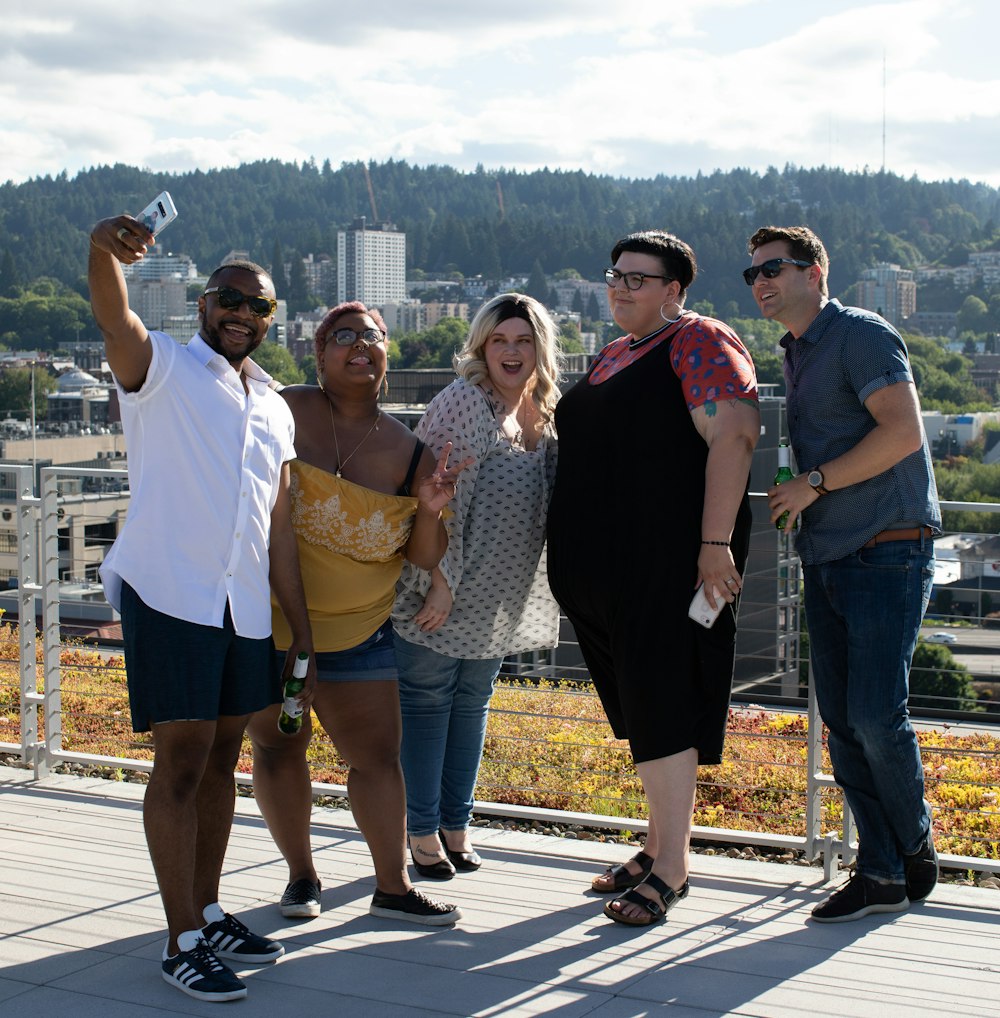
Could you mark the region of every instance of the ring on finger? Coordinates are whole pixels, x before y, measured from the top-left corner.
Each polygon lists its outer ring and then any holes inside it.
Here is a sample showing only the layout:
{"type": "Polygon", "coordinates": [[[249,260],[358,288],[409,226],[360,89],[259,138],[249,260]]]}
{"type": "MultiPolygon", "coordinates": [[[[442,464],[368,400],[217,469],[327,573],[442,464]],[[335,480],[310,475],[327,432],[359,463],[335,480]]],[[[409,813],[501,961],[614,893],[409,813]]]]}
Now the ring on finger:
{"type": "Polygon", "coordinates": [[[117,236],[120,241],[124,241],[125,238],[129,231],[124,227],[120,227],[117,231],[117,236]]]}

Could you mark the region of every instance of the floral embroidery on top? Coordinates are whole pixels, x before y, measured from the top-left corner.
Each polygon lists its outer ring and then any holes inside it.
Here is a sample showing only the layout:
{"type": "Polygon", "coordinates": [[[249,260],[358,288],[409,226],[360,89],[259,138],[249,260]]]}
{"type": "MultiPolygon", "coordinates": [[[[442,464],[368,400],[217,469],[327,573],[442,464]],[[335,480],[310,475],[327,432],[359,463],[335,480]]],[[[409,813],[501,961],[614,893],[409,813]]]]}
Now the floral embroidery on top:
{"type": "Polygon", "coordinates": [[[370,505],[379,495],[341,478],[336,479],[341,489],[324,498],[314,498],[308,502],[299,475],[293,470],[291,479],[292,521],[296,534],[307,543],[322,547],[362,562],[385,562],[397,555],[409,537],[413,520],[412,511],[403,519],[396,505],[403,500],[396,496],[380,496],[395,504],[390,507],[391,518],[387,518],[385,510],[370,505]]]}

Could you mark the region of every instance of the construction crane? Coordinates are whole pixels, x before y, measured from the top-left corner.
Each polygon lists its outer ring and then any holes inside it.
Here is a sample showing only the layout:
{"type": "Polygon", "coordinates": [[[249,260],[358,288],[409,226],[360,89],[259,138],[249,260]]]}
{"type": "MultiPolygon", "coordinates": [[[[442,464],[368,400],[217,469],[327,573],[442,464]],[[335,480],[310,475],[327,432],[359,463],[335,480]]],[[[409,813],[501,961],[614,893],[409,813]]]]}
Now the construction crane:
{"type": "Polygon", "coordinates": [[[377,223],[379,220],[373,188],[368,166],[366,162],[362,164],[372,213],[373,221],[377,223]]]}

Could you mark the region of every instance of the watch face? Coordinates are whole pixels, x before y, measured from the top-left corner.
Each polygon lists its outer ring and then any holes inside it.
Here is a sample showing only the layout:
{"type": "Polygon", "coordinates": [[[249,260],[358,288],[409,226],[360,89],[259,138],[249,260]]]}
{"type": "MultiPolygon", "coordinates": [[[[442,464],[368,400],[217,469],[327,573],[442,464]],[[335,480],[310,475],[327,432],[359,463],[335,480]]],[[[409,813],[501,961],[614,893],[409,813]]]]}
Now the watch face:
{"type": "Polygon", "coordinates": [[[824,481],[823,474],[818,470],[811,470],[807,478],[809,484],[814,487],[822,486],[824,481]]]}

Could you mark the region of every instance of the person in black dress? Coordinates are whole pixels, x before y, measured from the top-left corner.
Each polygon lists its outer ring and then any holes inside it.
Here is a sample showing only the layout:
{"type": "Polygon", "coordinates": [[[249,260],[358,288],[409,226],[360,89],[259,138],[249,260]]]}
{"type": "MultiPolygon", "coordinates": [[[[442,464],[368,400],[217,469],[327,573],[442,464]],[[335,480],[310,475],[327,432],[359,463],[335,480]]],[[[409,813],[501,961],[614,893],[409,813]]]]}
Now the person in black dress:
{"type": "Polygon", "coordinates": [[[654,924],[688,891],[688,854],[698,765],[720,762],[734,665],[737,599],[742,586],[750,530],[749,469],[760,426],[753,360],[736,334],[721,322],[684,310],[683,304],[696,272],[695,255],[686,243],[663,231],[644,231],[617,242],[606,274],[612,315],[627,335],[603,348],[586,376],[563,397],[556,411],[561,454],[548,519],[548,566],[551,589],[575,628],[583,654],[616,737],[628,740],[649,806],[649,829],[643,852],[593,880],[594,891],[623,892],[604,907],[610,919],[632,925],[654,924]],[[688,618],[688,606],[702,581],[711,604],[724,610],[709,630],[688,618]]]}

